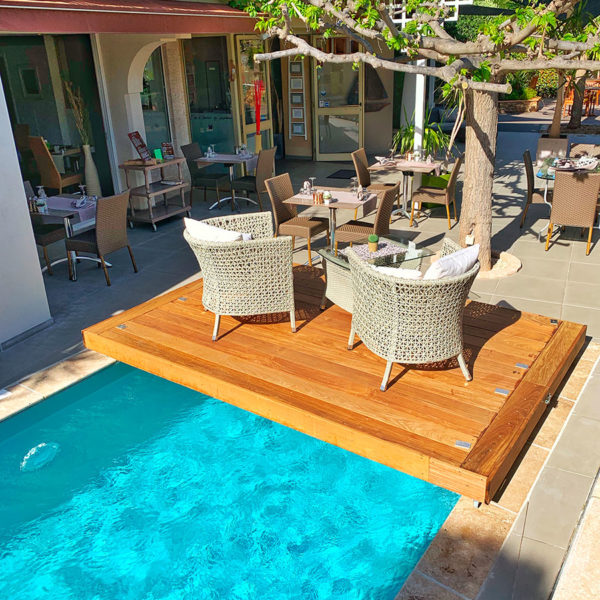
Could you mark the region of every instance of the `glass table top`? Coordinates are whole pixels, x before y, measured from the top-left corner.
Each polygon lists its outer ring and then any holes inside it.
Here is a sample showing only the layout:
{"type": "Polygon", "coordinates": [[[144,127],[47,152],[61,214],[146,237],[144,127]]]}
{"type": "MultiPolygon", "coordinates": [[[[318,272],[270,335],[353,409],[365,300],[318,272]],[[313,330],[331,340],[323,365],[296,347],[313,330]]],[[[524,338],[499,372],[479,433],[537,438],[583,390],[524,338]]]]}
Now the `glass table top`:
{"type": "MultiPolygon", "coordinates": [[[[379,266],[386,266],[410,269],[420,269],[423,259],[433,256],[435,252],[429,248],[416,246],[412,241],[392,233],[380,238],[379,242],[380,252],[376,253],[371,253],[364,251],[364,259],[367,263],[379,266]],[[397,252],[392,251],[394,247],[397,247],[397,252]]],[[[346,248],[339,250],[336,256],[334,251],[328,248],[316,250],[324,259],[349,270],[349,264],[347,256],[345,254],[346,248]]],[[[353,249],[360,255],[363,254],[359,246],[364,246],[355,244],[353,249]]]]}

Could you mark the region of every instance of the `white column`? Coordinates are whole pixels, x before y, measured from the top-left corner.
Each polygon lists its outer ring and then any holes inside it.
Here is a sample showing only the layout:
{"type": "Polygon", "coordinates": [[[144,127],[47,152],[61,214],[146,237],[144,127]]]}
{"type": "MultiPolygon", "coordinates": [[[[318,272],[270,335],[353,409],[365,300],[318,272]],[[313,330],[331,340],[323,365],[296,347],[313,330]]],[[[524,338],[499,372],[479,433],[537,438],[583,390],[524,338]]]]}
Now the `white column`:
{"type": "MultiPolygon", "coordinates": [[[[414,121],[415,125],[414,144],[414,151],[421,151],[423,147],[423,143],[426,103],[426,76],[422,75],[416,75],[414,121]]],[[[421,184],[422,176],[418,172],[413,179],[413,189],[418,188],[421,184]]],[[[420,60],[415,63],[419,66],[426,66],[426,60],[420,60]]]]}
{"type": "Polygon", "coordinates": [[[0,136],[4,142],[0,146],[0,180],[2,184],[0,195],[0,349],[4,348],[12,343],[46,325],[52,323],[26,200],[2,82],[0,80],[0,136]]]}

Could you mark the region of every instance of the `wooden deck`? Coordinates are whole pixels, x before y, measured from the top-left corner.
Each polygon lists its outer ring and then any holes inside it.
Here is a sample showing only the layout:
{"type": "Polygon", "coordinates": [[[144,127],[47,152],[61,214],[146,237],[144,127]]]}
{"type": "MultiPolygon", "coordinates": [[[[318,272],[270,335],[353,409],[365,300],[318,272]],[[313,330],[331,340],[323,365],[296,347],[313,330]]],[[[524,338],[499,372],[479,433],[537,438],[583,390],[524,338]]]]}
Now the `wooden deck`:
{"type": "Polygon", "coordinates": [[[253,318],[222,317],[219,341],[211,342],[214,315],[202,307],[202,280],[163,295],[82,331],[86,346],[120,361],[207,394],[389,466],[480,501],[490,502],[547,406],[545,400],[556,390],[584,341],[585,326],[567,322],[552,323],[549,318],[475,302],[469,303],[464,316],[465,353],[474,377],[468,384],[456,364],[416,369],[395,365],[387,392],[378,391],[385,364],[359,342],[350,353],[346,348],[351,316],[335,305],[321,312],[318,307],[323,288],[320,270],[295,266],[298,332],[292,335],[287,316],[272,315],[253,318]]]}

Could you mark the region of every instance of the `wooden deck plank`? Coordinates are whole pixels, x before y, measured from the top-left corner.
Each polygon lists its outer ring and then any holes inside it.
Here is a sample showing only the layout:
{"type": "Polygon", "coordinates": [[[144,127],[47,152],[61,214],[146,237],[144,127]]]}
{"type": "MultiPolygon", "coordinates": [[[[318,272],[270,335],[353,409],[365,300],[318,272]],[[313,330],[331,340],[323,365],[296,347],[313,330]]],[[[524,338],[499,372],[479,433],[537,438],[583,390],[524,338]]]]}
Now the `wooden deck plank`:
{"type": "Polygon", "coordinates": [[[298,333],[291,334],[288,315],[259,316],[254,318],[223,317],[219,341],[210,341],[214,316],[202,307],[202,281],[196,281],[84,330],[85,345],[121,361],[235,405],[381,463],[488,503],[502,482],[544,410],[543,398],[556,389],[584,341],[585,327],[570,323],[552,324],[548,318],[470,301],[465,310],[465,350],[475,379],[466,383],[456,364],[406,368],[394,366],[390,388],[383,395],[378,388],[385,364],[359,341],[351,352],[345,350],[351,316],[335,305],[322,312],[319,308],[323,285],[319,270],[306,267],[295,268],[298,333]],[[508,390],[508,396],[496,393],[498,387],[508,390]],[[516,366],[518,362],[530,365],[529,370],[516,366]]]}

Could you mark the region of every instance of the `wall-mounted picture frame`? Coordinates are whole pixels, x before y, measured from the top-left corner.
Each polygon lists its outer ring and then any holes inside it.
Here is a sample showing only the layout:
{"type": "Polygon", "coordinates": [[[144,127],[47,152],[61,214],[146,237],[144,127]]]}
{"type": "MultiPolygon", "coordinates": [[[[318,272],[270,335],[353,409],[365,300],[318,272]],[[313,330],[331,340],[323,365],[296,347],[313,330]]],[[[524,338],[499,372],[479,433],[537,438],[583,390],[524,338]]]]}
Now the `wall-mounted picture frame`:
{"type": "Polygon", "coordinates": [[[304,120],[304,112],[303,108],[292,108],[292,119],[303,120],[304,120]]]}
{"type": "Polygon", "coordinates": [[[290,74],[295,75],[302,75],[303,73],[303,63],[300,61],[293,61],[295,62],[290,62],[289,67],[290,74]]]}
{"type": "Polygon", "coordinates": [[[302,105],[302,107],[304,103],[303,98],[303,93],[294,92],[290,94],[290,101],[292,105],[302,105]]]}
{"type": "Polygon", "coordinates": [[[291,90],[303,90],[303,78],[299,78],[298,77],[294,78],[290,78],[290,86],[291,90]]]}
{"type": "Polygon", "coordinates": [[[302,123],[292,123],[292,134],[295,136],[304,136],[305,134],[305,126],[304,122],[300,122],[302,123]]]}

